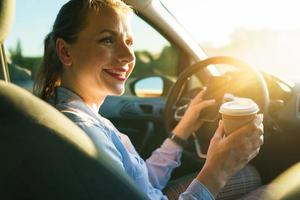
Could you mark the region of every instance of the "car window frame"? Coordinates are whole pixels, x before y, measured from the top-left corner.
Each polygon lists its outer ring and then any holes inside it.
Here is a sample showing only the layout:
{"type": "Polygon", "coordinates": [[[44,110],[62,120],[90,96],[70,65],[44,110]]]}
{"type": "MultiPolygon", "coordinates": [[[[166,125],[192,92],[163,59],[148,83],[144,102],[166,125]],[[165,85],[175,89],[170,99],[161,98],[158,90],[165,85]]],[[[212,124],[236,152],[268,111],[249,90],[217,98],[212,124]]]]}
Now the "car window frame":
{"type": "Polygon", "coordinates": [[[139,13],[137,13],[135,14],[139,17],[146,23],[154,29],[171,44],[175,46],[175,47],[178,52],[179,56],[178,61],[177,72],[176,76],[178,77],[179,75],[186,67],[191,65],[195,61],[188,53],[184,51],[184,49],[180,47],[177,42],[170,37],[161,29],[156,25],[149,19],[145,16],[139,13]]]}
{"type": "Polygon", "coordinates": [[[8,65],[5,52],[4,43],[1,43],[0,52],[0,80],[3,80],[7,82],[10,82],[10,77],[8,69],[8,65]]]}

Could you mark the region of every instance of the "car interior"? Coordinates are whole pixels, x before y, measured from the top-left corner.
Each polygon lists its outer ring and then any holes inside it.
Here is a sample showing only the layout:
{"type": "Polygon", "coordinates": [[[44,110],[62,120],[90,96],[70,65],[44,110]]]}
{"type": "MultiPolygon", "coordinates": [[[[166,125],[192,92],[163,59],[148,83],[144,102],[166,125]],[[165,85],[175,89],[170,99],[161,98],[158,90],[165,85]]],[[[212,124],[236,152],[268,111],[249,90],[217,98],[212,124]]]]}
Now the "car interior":
{"type": "MultiPolygon", "coordinates": [[[[0,188],[1,199],[117,199],[148,199],[140,192],[127,175],[114,168],[114,164],[110,160],[103,152],[97,152],[93,142],[75,125],[67,118],[55,109],[39,99],[27,91],[12,84],[8,83],[8,79],[4,78],[0,82],[0,109],[2,114],[0,119],[1,141],[0,150],[2,159],[0,188]],[[47,115],[42,114],[47,111],[47,115]]],[[[15,2],[11,0],[3,0],[0,5],[1,21],[0,25],[1,35],[0,42],[2,44],[10,28],[15,6],[15,2]]],[[[1,60],[1,69],[5,69],[5,60],[1,60]]],[[[7,74],[1,70],[1,75],[7,74]]],[[[1,53],[4,53],[2,48],[1,53]]]]}
{"type": "MultiPolygon", "coordinates": [[[[299,137],[300,119],[300,84],[288,82],[274,75],[258,71],[241,60],[231,57],[222,56],[207,58],[203,51],[199,50],[174,20],[166,14],[151,13],[159,1],[148,0],[144,2],[132,0],[125,1],[139,11],[138,16],[154,27],[172,42],[171,48],[178,49],[166,56],[177,58],[178,70],[172,71],[178,75],[174,77],[168,74],[155,75],[151,72],[147,75],[138,77],[133,72],[133,78],[126,89],[133,95],[113,96],[108,96],[99,112],[108,119],[123,133],[127,134],[142,158],[146,159],[163,141],[182,116],[191,98],[205,86],[212,84],[219,84],[220,79],[213,79],[216,70],[215,65],[233,66],[239,70],[222,74],[227,82],[223,86],[227,93],[254,99],[260,107],[264,115],[265,141],[258,156],[250,162],[259,172],[263,182],[269,189],[262,199],[300,199],[300,165],[296,163],[300,162],[300,141],[299,137]],[[154,89],[145,87],[149,82],[155,85],[154,89]],[[162,15],[166,21],[161,20],[162,15]],[[147,9],[147,5],[152,9],[147,9]]],[[[0,54],[0,126],[1,138],[0,151],[1,155],[0,174],[0,193],[1,199],[148,199],[134,184],[128,176],[117,168],[106,154],[98,151],[90,138],[78,127],[66,117],[50,105],[12,81],[4,46],[5,41],[10,31],[15,14],[16,0],[0,0],[0,41],[1,45],[0,54]]],[[[182,165],[173,172],[172,180],[199,170],[205,162],[205,154],[211,138],[217,124],[216,120],[207,120],[190,141],[183,153],[182,165]]],[[[143,51],[137,55],[137,69],[145,56],[149,59],[154,59],[143,51]]]]}

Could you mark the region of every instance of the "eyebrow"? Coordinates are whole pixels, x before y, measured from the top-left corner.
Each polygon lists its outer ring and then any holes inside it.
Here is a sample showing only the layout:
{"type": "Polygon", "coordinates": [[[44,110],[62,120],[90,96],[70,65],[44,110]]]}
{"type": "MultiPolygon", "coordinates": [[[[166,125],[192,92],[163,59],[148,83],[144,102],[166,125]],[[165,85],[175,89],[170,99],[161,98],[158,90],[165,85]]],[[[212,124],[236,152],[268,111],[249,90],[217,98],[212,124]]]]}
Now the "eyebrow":
{"type": "MultiPolygon", "coordinates": [[[[105,29],[101,30],[98,34],[109,33],[115,36],[119,35],[119,33],[118,32],[111,29],[105,29]]],[[[126,35],[132,37],[132,34],[130,32],[126,32],[126,35]]]]}
{"type": "Polygon", "coordinates": [[[114,35],[118,35],[119,34],[115,31],[110,29],[103,29],[103,30],[99,32],[99,34],[106,33],[107,32],[114,35]]]}

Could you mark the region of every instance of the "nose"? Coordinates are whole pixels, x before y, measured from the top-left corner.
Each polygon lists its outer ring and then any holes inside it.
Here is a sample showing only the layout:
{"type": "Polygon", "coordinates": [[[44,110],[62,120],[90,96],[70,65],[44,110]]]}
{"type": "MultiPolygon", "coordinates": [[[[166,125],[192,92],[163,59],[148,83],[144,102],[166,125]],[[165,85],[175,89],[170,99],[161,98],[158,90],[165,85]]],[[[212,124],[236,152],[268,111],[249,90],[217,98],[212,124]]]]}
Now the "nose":
{"type": "Polygon", "coordinates": [[[118,55],[117,58],[120,63],[123,64],[131,63],[135,61],[135,57],[134,52],[131,46],[127,45],[125,42],[121,44],[118,51],[118,55]]]}

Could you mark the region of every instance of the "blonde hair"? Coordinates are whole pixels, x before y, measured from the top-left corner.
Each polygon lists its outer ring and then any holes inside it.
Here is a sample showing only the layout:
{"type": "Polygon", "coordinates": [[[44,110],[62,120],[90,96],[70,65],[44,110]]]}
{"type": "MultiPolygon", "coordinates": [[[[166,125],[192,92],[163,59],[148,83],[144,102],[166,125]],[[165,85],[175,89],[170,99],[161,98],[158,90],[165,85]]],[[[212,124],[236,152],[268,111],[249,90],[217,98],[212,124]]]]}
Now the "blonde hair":
{"type": "Polygon", "coordinates": [[[71,0],[64,5],[63,5],[58,14],[54,23],[52,30],[46,37],[44,41],[44,55],[36,77],[33,90],[36,95],[45,100],[47,100],[55,95],[55,88],[61,84],[61,80],[63,67],[61,62],[57,55],[55,44],[57,39],[61,38],[70,44],[76,42],[79,33],[84,27],[86,23],[87,19],[88,11],[93,10],[97,12],[101,12],[101,7],[109,7],[119,12],[127,14],[132,12],[131,7],[126,4],[121,0],[71,0]]]}

